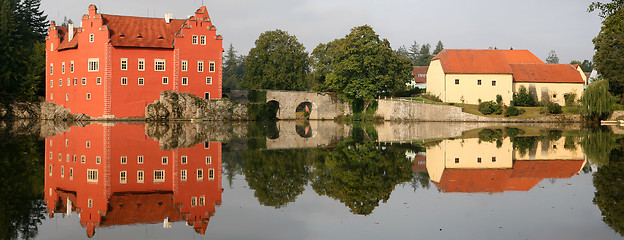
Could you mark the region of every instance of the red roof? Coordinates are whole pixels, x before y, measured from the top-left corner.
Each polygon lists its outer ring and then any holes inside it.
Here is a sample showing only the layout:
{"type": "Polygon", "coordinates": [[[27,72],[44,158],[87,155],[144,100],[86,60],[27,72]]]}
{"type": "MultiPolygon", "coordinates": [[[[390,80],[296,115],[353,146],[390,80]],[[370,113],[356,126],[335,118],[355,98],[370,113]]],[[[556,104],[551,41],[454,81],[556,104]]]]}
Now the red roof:
{"type": "Polygon", "coordinates": [[[78,33],[79,28],[75,28],[73,29],[74,33],[74,36],[72,40],[68,42],[68,40],[69,40],[67,35],[68,31],[68,27],[57,27],[58,33],[61,37],[61,42],[59,46],[58,45],[58,50],[70,49],[75,48],[78,46],[78,37],[79,31],[78,33]]]}
{"type": "Polygon", "coordinates": [[[542,61],[527,50],[485,50],[463,49],[445,49],[433,58],[433,60],[439,59],[445,73],[468,74],[513,74],[510,63],[542,63],[542,61]]]}
{"type": "Polygon", "coordinates": [[[174,205],[171,193],[150,193],[144,194],[131,193],[110,196],[107,213],[102,220],[101,226],[126,225],[140,223],[156,223],[163,222],[164,218],[168,217],[170,222],[177,222],[182,220],[179,210],[174,205]]]}
{"type": "Polygon", "coordinates": [[[110,30],[110,37],[112,45],[118,47],[137,47],[160,48],[174,48],[173,43],[175,34],[179,32],[185,20],[176,19],[172,19],[169,24],[166,23],[164,18],[152,18],[128,16],[123,16],[103,14],[102,15],[105,24],[110,30]]]}
{"type": "Polygon", "coordinates": [[[561,83],[584,83],[580,72],[571,65],[569,64],[510,64],[513,71],[514,82],[538,82],[561,83]]]}
{"type": "Polygon", "coordinates": [[[428,66],[414,66],[413,69],[412,73],[413,73],[415,81],[415,83],[426,83],[426,75],[428,70],[428,66]]]}
{"type": "Polygon", "coordinates": [[[540,59],[529,51],[527,50],[499,50],[497,51],[502,51],[505,56],[508,63],[511,64],[528,63],[532,63],[536,64],[543,63],[540,59]]]}

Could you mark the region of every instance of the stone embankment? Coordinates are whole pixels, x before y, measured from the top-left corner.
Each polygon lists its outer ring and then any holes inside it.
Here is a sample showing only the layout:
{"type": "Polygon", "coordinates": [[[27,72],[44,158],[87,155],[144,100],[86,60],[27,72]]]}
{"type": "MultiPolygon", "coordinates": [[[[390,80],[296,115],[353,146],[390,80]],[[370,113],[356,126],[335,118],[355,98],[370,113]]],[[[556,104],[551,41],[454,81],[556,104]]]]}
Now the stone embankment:
{"type": "Polygon", "coordinates": [[[146,106],[145,113],[146,119],[159,121],[168,120],[191,120],[195,119],[200,120],[216,121],[231,120],[235,121],[248,119],[246,105],[235,103],[229,99],[209,100],[200,98],[192,94],[169,91],[165,91],[160,93],[160,99],[146,106]]]}
{"type": "Polygon", "coordinates": [[[475,115],[463,112],[461,107],[421,103],[411,101],[393,100],[382,99],[384,100],[378,100],[378,108],[376,115],[382,118],[386,121],[416,121],[439,122],[501,122],[550,123],[565,123],[582,122],[581,115],[553,115],[540,117],[526,118],[494,118],[475,115]]]}

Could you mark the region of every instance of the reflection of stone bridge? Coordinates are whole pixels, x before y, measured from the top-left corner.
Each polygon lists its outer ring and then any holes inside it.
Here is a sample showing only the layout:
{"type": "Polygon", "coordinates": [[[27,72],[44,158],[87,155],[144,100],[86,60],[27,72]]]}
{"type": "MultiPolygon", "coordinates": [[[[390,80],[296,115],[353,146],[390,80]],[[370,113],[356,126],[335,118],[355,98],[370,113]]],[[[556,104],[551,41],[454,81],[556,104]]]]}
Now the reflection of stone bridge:
{"type": "Polygon", "coordinates": [[[276,102],[279,106],[276,117],[279,119],[296,119],[296,112],[298,107],[302,108],[307,105],[309,109],[309,119],[314,120],[333,119],[338,116],[351,113],[349,105],[337,99],[338,98],[328,93],[316,92],[290,91],[266,90],[266,99],[267,103],[276,102]]]}
{"type": "Polygon", "coordinates": [[[280,121],[276,122],[279,135],[276,139],[266,139],[266,146],[268,150],[277,149],[315,148],[322,147],[326,147],[336,143],[346,137],[350,134],[350,127],[347,125],[339,124],[333,121],[310,121],[308,126],[297,126],[297,121],[280,121]]]}

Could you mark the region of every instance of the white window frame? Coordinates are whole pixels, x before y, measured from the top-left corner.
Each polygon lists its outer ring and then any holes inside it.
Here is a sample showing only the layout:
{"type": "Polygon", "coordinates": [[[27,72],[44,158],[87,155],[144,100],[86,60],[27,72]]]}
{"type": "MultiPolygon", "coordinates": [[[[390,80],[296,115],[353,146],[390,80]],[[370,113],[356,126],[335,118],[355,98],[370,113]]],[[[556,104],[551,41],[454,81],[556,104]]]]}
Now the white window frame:
{"type": "Polygon", "coordinates": [[[128,58],[121,58],[120,65],[120,69],[123,70],[128,70],[128,58]]]}
{"type": "Polygon", "coordinates": [[[204,174],[203,173],[203,169],[197,169],[197,173],[196,175],[197,181],[202,181],[203,179],[204,174]]]}
{"type": "Polygon", "coordinates": [[[87,169],[87,182],[97,183],[99,179],[98,178],[98,169],[87,169]]]}
{"type": "Polygon", "coordinates": [[[65,62],[62,62],[62,74],[65,74],[65,62]]]}
{"type": "Polygon", "coordinates": [[[62,79],[59,79],[59,86],[62,86],[62,79]]]}
{"type": "Polygon", "coordinates": [[[127,182],[127,171],[120,171],[120,183],[122,184],[126,184],[127,182]]]}
{"type": "Polygon", "coordinates": [[[162,84],[166,85],[169,84],[168,79],[168,77],[162,77],[162,84]]]}
{"type": "Polygon", "coordinates": [[[206,84],[208,85],[212,85],[212,77],[206,77],[206,84]]]}
{"type": "Polygon", "coordinates": [[[101,156],[96,156],[96,164],[100,164],[101,162],[101,156]]]}
{"type": "Polygon", "coordinates": [[[206,164],[212,164],[212,157],[210,156],[206,156],[205,161],[206,159],[206,164]]]}
{"type": "Polygon", "coordinates": [[[86,85],[87,81],[87,79],[86,78],[82,78],[81,81],[81,85],[86,85]]]}
{"type": "Polygon", "coordinates": [[[51,163],[49,166],[49,176],[52,176],[53,174],[53,166],[51,163]]]}
{"type": "Polygon", "coordinates": [[[71,79],[69,78],[67,78],[67,84],[65,85],[70,86],[71,86],[71,81],[70,83],[71,79]]]}
{"type": "Polygon", "coordinates": [[[168,158],[167,156],[163,156],[162,158],[161,156],[161,161],[162,165],[167,165],[168,163],[168,158]]]}
{"type": "Polygon", "coordinates": [[[197,206],[197,197],[192,197],[191,200],[191,205],[192,207],[197,206]]]}
{"type": "Polygon", "coordinates": [[[180,175],[181,181],[187,181],[187,171],[188,170],[184,169],[182,171],[181,169],[180,175]]]}
{"type": "Polygon", "coordinates": [[[143,58],[139,58],[138,61],[137,70],[140,71],[145,71],[145,59],[143,58]]]}
{"type": "Polygon", "coordinates": [[[74,86],[78,85],[77,82],[77,78],[73,78],[73,84],[74,86]]]}
{"type": "Polygon", "coordinates": [[[89,58],[88,61],[88,72],[98,72],[99,70],[99,58],[89,58]]]}
{"type": "Polygon", "coordinates": [[[188,162],[188,156],[181,156],[181,160],[180,158],[181,164],[187,164],[188,162]]]}
{"type": "Polygon", "coordinates": [[[155,59],[154,62],[154,71],[158,71],[163,72],[161,71],[166,71],[166,60],[164,59],[155,59]]]}
{"type": "Polygon", "coordinates": [[[142,156],[137,156],[137,164],[143,164],[144,162],[144,156],[140,155],[142,156]]]}
{"type": "Polygon", "coordinates": [[[90,141],[86,141],[85,145],[86,143],[86,148],[90,148],[91,146],[91,142],[90,141]]]}
{"type": "Polygon", "coordinates": [[[61,166],[61,171],[60,169],[61,175],[60,174],[61,178],[64,178],[64,166],[61,166]]]}
{"type": "Polygon", "coordinates": [[[188,71],[188,60],[182,60],[181,63],[181,71],[185,72],[188,71]]]}
{"type": "Polygon", "coordinates": [[[208,179],[210,180],[214,180],[215,175],[214,170],[213,168],[212,168],[208,170],[208,179]]]}
{"type": "Polygon", "coordinates": [[[93,201],[90,197],[88,200],[88,208],[92,208],[93,206],[93,201]]]}
{"type": "Polygon", "coordinates": [[[70,168],[69,175],[70,180],[73,180],[73,168],[70,168]]]}
{"type": "Polygon", "coordinates": [[[204,149],[210,149],[210,142],[206,141],[208,142],[204,142],[204,149]]]}
{"type": "Polygon", "coordinates": [[[204,206],[205,204],[205,195],[203,195],[199,197],[199,206],[204,206]]]}
{"type": "MultiPolygon", "coordinates": [[[[102,80],[101,82],[102,78],[100,77],[96,77],[96,85],[101,85],[102,84],[102,80]]],[[[86,82],[85,83],[86,85],[86,82]]]]}
{"type": "Polygon", "coordinates": [[[71,61],[70,64],[70,72],[73,73],[74,73],[74,69],[75,65],[74,66],[74,61],[71,61]]]}
{"type": "Polygon", "coordinates": [[[154,170],[154,182],[165,182],[165,170],[154,170]]]}
{"type": "Polygon", "coordinates": [[[144,176],[145,178],[144,171],[142,170],[138,170],[137,173],[137,183],[144,183],[144,176]]]}
{"type": "Polygon", "coordinates": [[[89,37],[89,42],[94,42],[94,34],[90,34],[89,37]]]}
{"type": "Polygon", "coordinates": [[[53,63],[50,63],[50,75],[53,75],[53,63]]]}
{"type": "Polygon", "coordinates": [[[51,43],[50,46],[50,51],[54,51],[54,43],[51,43]]]}
{"type": "Polygon", "coordinates": [[[53,88],[54,82],[55,81],[51,79],[50,82],[49,86],[50,84],[50,88],[53,88]]]}
{"type": "Polygon", "coordinates": [[[138,78],[137,83],[137,84],[142,86],[143,84],[144,86],[144,78],[138,78]]]}
{"type": "Polygon", "coordinates": [[[205,92],[204,95],[204,99],[211,99],[210,98],[210,92],[205,92]],[[207,98],[206,97],[207,95],[207,98]]]}
{"type": "Polygon", "coordinates": [[[197,35],[193,35],[192,38],[192,44],[196,45],[197,43],[198,45],[198,36],[197,35]]]}
{"type": "Polygon", "coordinates": [[[66,101],[69,101],[69,95],[67,92],[65,96],[66,98],[65,97],[66,101]]]}
{"type": "Polygon", "coordinates": [[[120,159],[120,163],[123,164],[127,164],[127,156],[121,156],[120,159]]]}
{"type": "Polygon", "coordinates": [[[210,61],[209,64],[209,72],[216,72],[216,62],[214,61],[210,61]]]}
{"type": "Polygon", "coordinates": [[[203,72],[204,70],[204,61],[202,60],[198,60],[197,63],[197,72],[203,72]]]}
{"type": "Polygon", "coordinates": [[[206,45],[206,37],[205,35],[201,35],[200,38],[200,45],[206,45]]]}
{"type": "Polygon", "coordinates": [[[122,77],[121,80],[121,85],[127,85],[128,83],[128,78],[126,77],[122,77]]]}
{"type": "Polygon", "coordinates": [[[81,155],[81,163],[86,163],[86,156],[85,155],[81,155]]]}
{"type": "Polygon", "coordinates": [[[188,77],[182,77],[182,85],[188,85],[188,77]]]}
{"type": "Polygon", "coordinates": [[[92,93],[86,93],[86,100],[91,100],[91,96],[92,98],[91,94],[92,93]]]}

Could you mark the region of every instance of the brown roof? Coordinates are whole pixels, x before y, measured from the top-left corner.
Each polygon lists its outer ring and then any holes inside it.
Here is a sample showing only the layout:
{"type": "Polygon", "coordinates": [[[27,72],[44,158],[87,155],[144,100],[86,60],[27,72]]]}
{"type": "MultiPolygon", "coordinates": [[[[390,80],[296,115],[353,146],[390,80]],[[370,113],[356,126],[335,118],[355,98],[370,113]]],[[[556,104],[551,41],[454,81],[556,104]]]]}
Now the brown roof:
{"type": "Polygon", "coordinates": [[[102,14],[104,24],[110,29],[110,37],[112,45],[118,47],[135,47],[158,48],[174,48],[173,43],[175,34],[179,32],[185,20],[176,19],[172,19],[169,24],[166,23],[164,18],[149,18],[143,17],[125,16],[102,14]]]}
{"type": "Polygon", "coordinates": [[[508,64],[505,56],[502,51],[492,50],[465,50],[467,49],[449,50],[445,49],[436,55],[433,60],[439,59],[445,73],[466,74],[485,74],[490,73],[507,74],[511,74],[512,71],[508,64]]]}
{"type": "Polygon", "coordinates": [[[102,218],[101,226],[126,225],[140,223],[155,223],[162,222],[166,216],[169,218],[169,222],[174,222],[181,221],[182,217],[178,209],[174,205],[172,197],[172,193],[150,193],[144,194],[133,193],[129,194],[116,194],[110,197],[106,215],[102,218]]]}
{"type": "Polygon", "coordinates": [[[502,52],[505,56],[507,61],[509,64],[530,63],[538,64],[539,63],[545,63],[542,61],[536,56],[529,51],[527,50],[497,50],[502,52]]]}
{"type": "Polygon", "coordinates": [[[416,83],[426,83],[426,76],[428,70],[428,66],[414,66],[413,69],[412,74],[413,72],[414,78],[416,83]],[[419,74],[424,74],[425,76],[419,76],[419,74]]]}
{"type": "Polygon", "coordinates": [[[571,65],[569,64],[510,64],[513,71],[514,82],[539,82],[562,83],[584,83],[580,72],[571,65]]]}
{"type": "Polygon", "coordinates": [[[61,42],[59,46],[58,45],[58,50],[70,49],[75,48],[78,46],[78,37],[79,31],[78,33],[79,28],[75,28],[73,29],[74,33],[74,36],[72,40],[68,42],[69,39],[68,39],[67,35],[68,31],[68,27],[57,27],[58,33],[61,37],[61,42]]]}

